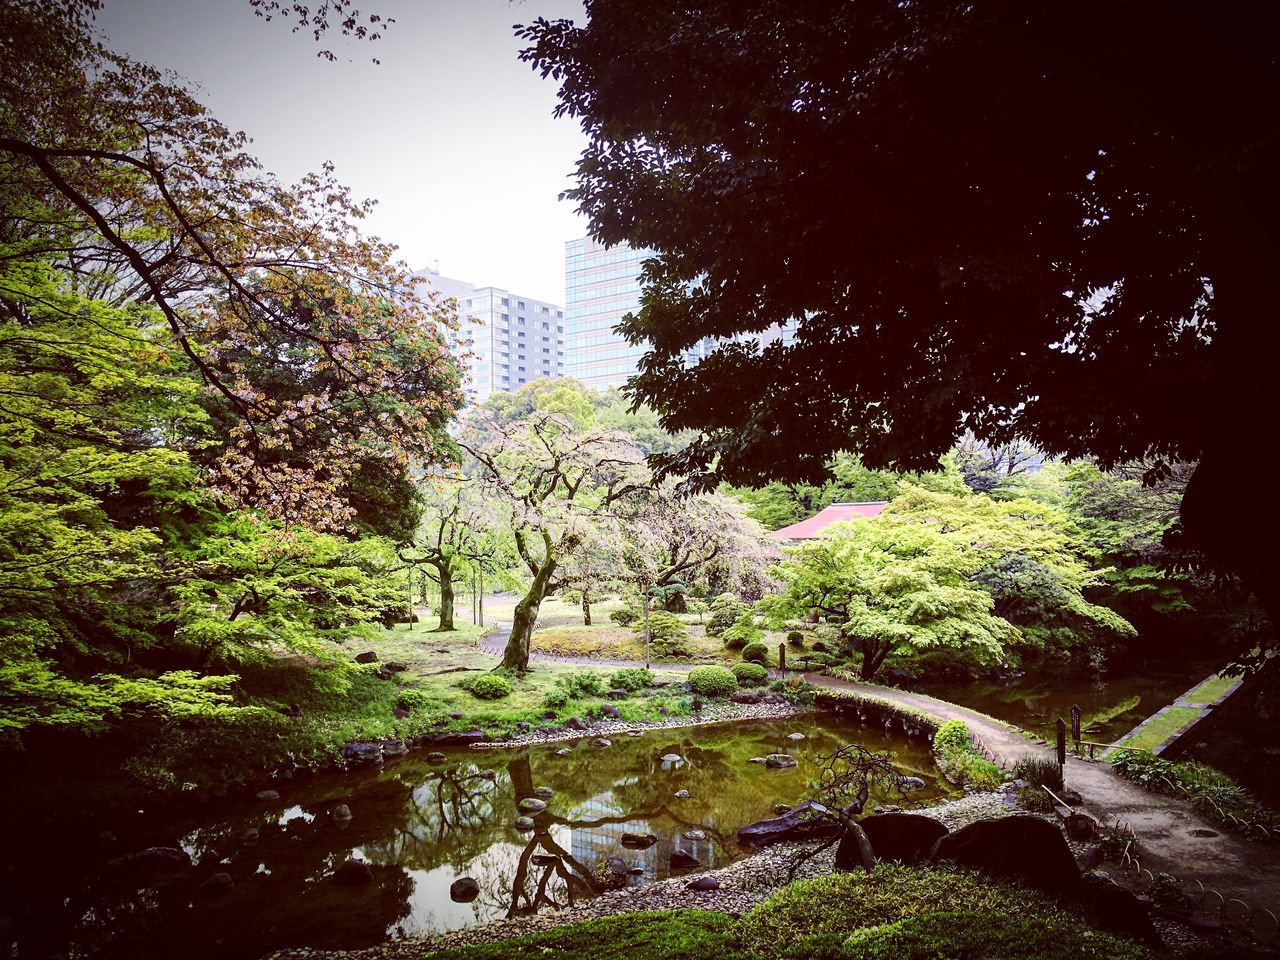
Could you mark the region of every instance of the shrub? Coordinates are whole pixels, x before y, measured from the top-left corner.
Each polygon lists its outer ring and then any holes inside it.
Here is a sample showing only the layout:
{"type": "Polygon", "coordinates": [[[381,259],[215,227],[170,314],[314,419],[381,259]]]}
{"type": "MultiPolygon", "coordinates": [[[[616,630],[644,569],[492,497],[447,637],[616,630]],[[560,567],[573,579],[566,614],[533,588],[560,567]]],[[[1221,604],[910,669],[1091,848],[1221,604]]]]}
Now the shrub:
{"type": "Polygon", "coordinates": [[[557,679],[557,685],[563,687],[569,698],[594,697],[601,697],[607,693],[608,687],[603,677],[598,674],[588,671],[583,671],[566,674],[557,679]]]}
{"type": "Polygon", "coordinates": [[[742,612],[747,609],[747,605],[735,595],[726,593],[718,596],[711,602],[706,627],[707,634],[713,636],[721,634],[735,624],[742,612]]]}
{"type": "Polygon", "coordinates": [[[1207,765],[1195,762],[1174,762],[1149,753],[1133,751],[1118,751],[1111,763],[1117,773],[1155,792],[1186,796],[1197,809],[1216,822],[1235,825],[1237,820],[1249,826],[1262,826],[1270,830],[1280,817],[1276,812],[1265,807],[1227,775],[1207,765]]]}
{"type": "Polygon", "coordinates": [[[576,605],[582,603],[582,595],[581,591],[575,590],[566,590],[560,594],[559,600],[563,603],[576,605]]]}
{"type": "Polygon", "coordinates": [[[570,698],[567,690],[560,686],[557,686],[546,692],[544,696],[543,702],[546,707],[553,709],[557,709],[565,706],[568,702],[570,698]]]}
{"type": "MultiPolygon", "coordinates": [[[[649,627],[652,637],[652,648],[654,653],[660,656],[687,656],[692,653],[686,628],[676,615],[665,611],[654,611],[649,618],[649,627]]],[[[643,624],[638,624],[637,629],[643,629],[643,624]]]]}
{"type": "Polygon", "coordinates": [[[732,665],[731,670],[740,686],[749,687],[762,686],[767,678],[767,671],[764,666],[750,661],[732,665]]]}
{"type": "Polygon", "coordinates": [[[786,635],[786,641],[789,647],[798,650],[804,650],[804,636],[801,632],[793,630],[786,635]]]}
{"type": "Polygon", "coordinates": [[[773,681],[770,685],[770,689],[784,697],[789,702],[800,705],[811,706],[815,703],[816,696],[815,688],[802,677],[797,675],[790,675],[773,681]]]}
{"type": "Polygon", "coordinates": [[[1023,756],[1015,765],[1013,773],[1015,779],[1025,780],[1034,787],[1047,787],[1056,793],[1062,790],[1063,786],[1062,770],[1053,758],[1030,756],[1023,756]]]}
{"type": "Polygon", "coordinates": [[[400,708],[411,712],[431,706],[439,703],[439,700],[422,690],[409,688],[399,691],[397,704],[400,708]]]}
{"type": "Polygon", "coordinates": [[[967,727],[961,720],[951,720],[941,726],[934,735],[933,748],[939,768],[949,779],[958,784],[972,786],[979,789],[991,789],[1003,782],[1004,777],[999,768],[981,756],[974,747],[967,727]]]}
{"type": "Polygon", "coordinates": [[[652,672],[644,668],[622,668],[611,675],[610,682],[614,688],[635,692],[648,688],[654,681],[655,677],[652,672]]]}
{"type": "Polygon", "coordinates": [[[747,644],[742,651],[742,659],[745,661],[764,665],[768,662],[768,648],[764,643],[756,642],[747,644]]]}
{"type": "Polygon", "coordinates": [[[933,744],[934,751],[941,753],[972,749],[971,737],[966,724],[959,720],[950,720],[943,724],[934,735],[933,744]]]}
{"type": "Polygon", "coordinates": [[[643,616],[641,611],[632,606],[628,605],[613,611],[609,615],[610,620],[624,627],[632,625],[643,616]]]}
{"type": "Polygon", "coordinates": [[[730,627],[723,632],[723,640],[726,647],[730,649],[738,649],[758,641],[763,637],[763,633],[755,622],[754,615],[750,609],[744,606],[738,616],[730,627]]]}
{"type": "Polygon", "coordinates": [[[734,674],[727,668],[716,666],[695,667],[689,674],[689,683],[694,693],[711,697],[725,697],[731,695],[737,688],[737,680],[734,674]]]}
{"type": "Polygon", "coordinates": [[[487,673],[473,679],[467,687],[473,696],[485,700],[498,700],[508,696],[514,691],[511,682],[498,674],[487,673]]]}

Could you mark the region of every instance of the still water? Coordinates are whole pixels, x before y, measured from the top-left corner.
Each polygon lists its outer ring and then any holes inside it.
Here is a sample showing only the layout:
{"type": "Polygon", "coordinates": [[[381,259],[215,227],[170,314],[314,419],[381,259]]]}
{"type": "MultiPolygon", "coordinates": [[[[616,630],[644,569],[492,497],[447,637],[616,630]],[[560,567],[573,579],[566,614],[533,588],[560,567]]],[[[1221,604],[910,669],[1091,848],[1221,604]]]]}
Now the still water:
{"type": "MultiPolygon", "coordinates": [[[[818,758],[851,741],[877,751],[894,751],[897,771],[926,781],[912,801],[934,800],[950,789],[938,777],[925,742],[819,715],[791,719],[645,731],[641,737],[616,736],[612,747],[595,748],[589,740],[487,751],[455,751],[435,765],[416,754],[382,769],[313,778],[284,786],[277,801],[248,799],[185,821],[140,815],[133,824],[109,824],[117,837],[108,845],[71,837],[32,838],[20,889],[4,891],[9,911],[21,920],[18,957],[203,958],[249,960],[286,946],[357,948],[399,936],[420,936],[561,905],[590,893],[587,885],[603,858],[617,856],[643,872],[628,882],[640,883],[725,865],[746,855],[735,839],[738,827],[773,815],[773,805],[803,799],[818,758]],[[105,864],[114,857],[155,846],[179,846],[191,856],[192,867],[161,883],[113,880],[105,864]],[[542,788],[552,793],[533,833],[516,830],[517,803],[542,788]],[[339,885],[331,875],[353,856],[372,865],[373,880],[356,886],[339,885]],[[792,753],[800,766],[776,771],[747,761],[774,752],[792,753]],[[480,894],[468,904],[453,901],[449,887],[464,876],[477,881],[480,894]],[[657,841],[644,850],[626,849],[620,842],[624,832],[656,835],[657,841]],[[670,855],[678,847],[690,852],[702,866],[672,871],[670,855]],[[217,893],[201,887],[216,873],[230,873],[235,885],[217,893]],[[333,816],[342,803],[351,810],[350,821],[333,816]]],[[[894,791],[872,796],[871,804],[904,800],[894,791]]]]}
{"type": "Polygon", "coordinates": [[[1215,672],[1218,665],[1214,660],[1174,658],[1127,665],[1125,669],[1096,677],[1081,676],[1063,677],[1031,674],[1009,682],[980,681],[917,683],[910,688],[967,706],[1052,740],[1055,735],[1054,723],[1060,717],[1070,725],[1070,708],[1074,703],[1081,708],[1084,739],[1102,743],[1113,743],[1142,721],[1215,672]]]}

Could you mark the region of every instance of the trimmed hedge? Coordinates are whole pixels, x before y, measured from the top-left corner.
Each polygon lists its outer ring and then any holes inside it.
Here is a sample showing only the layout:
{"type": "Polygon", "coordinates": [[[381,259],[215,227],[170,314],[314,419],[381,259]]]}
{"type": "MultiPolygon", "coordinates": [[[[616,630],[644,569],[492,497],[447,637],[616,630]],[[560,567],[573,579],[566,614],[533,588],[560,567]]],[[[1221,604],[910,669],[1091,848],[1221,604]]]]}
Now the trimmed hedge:
{"type": "Polygon", "coordinates": [[[724,667],[714,666],[704,666],[695,668],[689,672],[689,683],[693,692],[704,696],[717,697],[726,697],[730,695],[737,689],[738,683],[734,673],[724,667]]]}
{"type": "Polygon", "coordinates": [[[768,660],[768,648],[764,643],[754,642],[746,645],[743,649],[741,654],[743,661],[752,662],[759,664],[766,664],[768,660]]]}
{"type": "Polygon", "coordinates": [[[510,695],[514,691],[511,682],[502,676],[490,673],[479,676],[470,681],[468,689],[473,696],[485,700],[495,700],[502,699],[510,695]]]}
{"type": "Polygon", "coordinates": [[[742,662],[734,665],[730,668],[740,686],[747,687],[760,686],[764,684],[768,676],[766,668],[758,663],[748,662],[742,662]]]}

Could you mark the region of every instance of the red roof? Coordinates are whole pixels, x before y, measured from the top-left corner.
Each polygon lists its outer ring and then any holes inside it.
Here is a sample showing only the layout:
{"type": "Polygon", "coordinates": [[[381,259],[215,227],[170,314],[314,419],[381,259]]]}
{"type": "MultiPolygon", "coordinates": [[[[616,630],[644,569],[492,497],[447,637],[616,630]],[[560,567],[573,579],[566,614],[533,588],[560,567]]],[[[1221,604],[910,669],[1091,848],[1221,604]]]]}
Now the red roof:
{"type": "Polygon", "coordinates": [[[884,501],[877,502],[847,503],[836,503],[825,508],[816,515],[770,533],[771,538],[779,540],[799,540],[815,538],[822,535],[830,525],[860,517],[873,518],[879,515],[888,503],[884,501]]]}

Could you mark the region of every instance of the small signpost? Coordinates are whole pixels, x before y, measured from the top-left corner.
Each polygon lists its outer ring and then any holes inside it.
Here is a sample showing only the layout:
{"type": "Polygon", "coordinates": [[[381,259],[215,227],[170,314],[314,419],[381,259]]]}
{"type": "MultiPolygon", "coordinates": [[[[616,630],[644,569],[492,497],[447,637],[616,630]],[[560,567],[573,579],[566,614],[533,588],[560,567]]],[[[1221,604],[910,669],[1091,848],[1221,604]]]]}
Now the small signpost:
{"type": "Polygon", "coordinates": [[[780,643],[778,650],[778,667],[780,673],[785,672],[786,668],[786,643],[780,643]]]}
{"type": "Polygon", "coordinates": [[[1081,710],[1078,705],[1074,704],[1070,707],[1071,719],[1071,732],[1076,754],[1079,755],[1081,743],[1081,710]]]}
{"type": "Polygon", "coordinates": [[[1057,760],[1060,768],[1065,769],[1066,751],[1066,724],[1060,716],[1056,721],[1057,755],[1057,760]]]}

